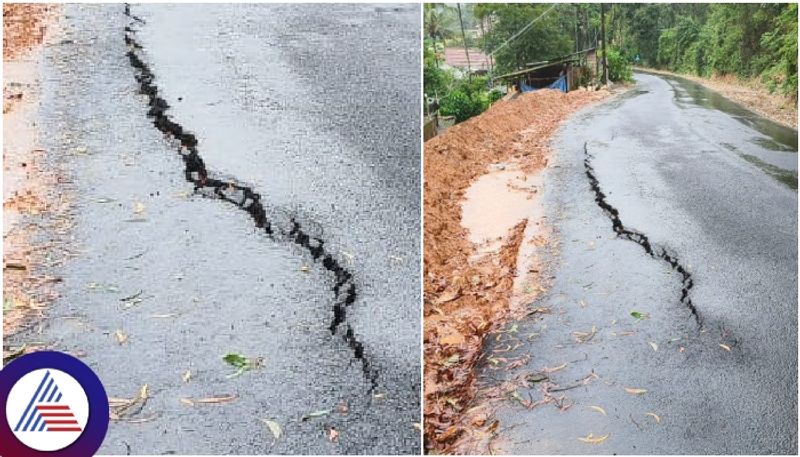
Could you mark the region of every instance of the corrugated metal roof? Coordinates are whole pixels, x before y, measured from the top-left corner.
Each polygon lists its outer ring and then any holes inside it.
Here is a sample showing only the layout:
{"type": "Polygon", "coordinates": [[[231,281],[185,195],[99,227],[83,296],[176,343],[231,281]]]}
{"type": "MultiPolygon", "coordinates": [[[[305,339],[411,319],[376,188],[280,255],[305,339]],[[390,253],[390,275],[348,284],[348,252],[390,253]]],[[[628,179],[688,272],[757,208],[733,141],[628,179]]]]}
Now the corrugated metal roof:
{"type": "MultiPolygon", "coordinates": [[[[467,56],[463,47],[459,48],[455,47],[445,48],[445,63],[450,66],[456,68],[467,69],[467,56]]],[[[481,70],[489,70],[489,61],[487,56],[480,49],[471,48],[469,51],[469,65],[472,71],[481,70]]]]}

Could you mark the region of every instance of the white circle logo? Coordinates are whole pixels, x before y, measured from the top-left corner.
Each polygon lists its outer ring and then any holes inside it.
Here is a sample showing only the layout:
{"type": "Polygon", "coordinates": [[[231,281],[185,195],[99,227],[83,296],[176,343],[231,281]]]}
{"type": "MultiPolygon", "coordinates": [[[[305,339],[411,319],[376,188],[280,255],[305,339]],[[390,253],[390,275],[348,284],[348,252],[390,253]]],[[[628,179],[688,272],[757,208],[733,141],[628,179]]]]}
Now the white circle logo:
{"type": "Polygon", "coordinates": [[[6,403],[6,417],[10,428],[16,437],[26,446],[39,451],[55,451],[60,450],[74,443],[82,434],[88,421],[89,407],[87,395],[79,383],[71,375],[55,369],[40,369],[29,373],[19,379],[10,391],[6,403]]]}

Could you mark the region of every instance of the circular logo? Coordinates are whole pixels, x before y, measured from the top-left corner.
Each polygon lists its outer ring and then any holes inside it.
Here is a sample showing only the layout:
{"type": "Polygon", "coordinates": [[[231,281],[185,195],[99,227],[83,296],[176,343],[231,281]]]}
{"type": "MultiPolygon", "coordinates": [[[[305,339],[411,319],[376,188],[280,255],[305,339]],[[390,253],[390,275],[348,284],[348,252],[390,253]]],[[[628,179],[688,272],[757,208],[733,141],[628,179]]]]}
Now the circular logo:
{"type": "Polygon", "coordinates": [[[109,420],[108,400],[103,386],[90,368],[74,357],[62,353],[45,351],[29,354],[16,359],[0,371],[0,398],[5,398],[5,404],[0,410],[0,415],[4,416],[0,422],[0,455],[9,456],[90,457],[96,452],[105,437],[109,420]]]}
{"type": "Polygon", "coordinates": [[[25,375],[16,382],[10,391],[6,405],[6,419],[15,436],[24,444],[33,449],[41,451],[55,451],[67,447],[80,437],[88,421],[89,410],[88,399],[81,385],[71,376],[59,370],[53,369],[39,369],[25,375]]]}

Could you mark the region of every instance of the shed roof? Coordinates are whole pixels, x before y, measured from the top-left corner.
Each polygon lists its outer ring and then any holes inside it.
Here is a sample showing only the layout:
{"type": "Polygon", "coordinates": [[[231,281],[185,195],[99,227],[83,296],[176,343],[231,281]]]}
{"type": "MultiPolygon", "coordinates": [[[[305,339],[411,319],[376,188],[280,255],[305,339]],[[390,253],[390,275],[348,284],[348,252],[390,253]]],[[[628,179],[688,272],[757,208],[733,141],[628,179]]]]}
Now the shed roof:
{"type": "Polygon", "coordinates": [[[558,60],[540,63],[531,67],[495,77],[495,79],[507,79],[535,72],[542,69],[564,64],[570,62],[578,62],[581,60],[573,57],[569,57],[558,60]]]}
{"type": "MultiPolygon", "coordinates": [[[[463,47],[459,48],[455,47],[445,48],[445,61],[448,66],[464,69],[467,69],[467,55],[463,47]]],[[[481,50],[473,48],[469,48],[469,65],[472,70],[489,70],[489,58],[481,50]]]]}

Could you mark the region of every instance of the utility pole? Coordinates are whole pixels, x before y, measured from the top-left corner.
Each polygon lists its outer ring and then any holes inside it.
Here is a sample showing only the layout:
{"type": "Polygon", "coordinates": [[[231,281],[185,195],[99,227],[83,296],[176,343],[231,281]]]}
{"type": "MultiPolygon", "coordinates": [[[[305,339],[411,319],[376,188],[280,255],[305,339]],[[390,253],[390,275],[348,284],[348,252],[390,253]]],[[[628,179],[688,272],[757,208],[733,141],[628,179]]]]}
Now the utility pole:
{"type": "Polygon", "coordinates": [[[457,3],[460,24],[462,36],[464,43],[464,47],[466,55],[468,68],[468,78],[471,84],[471,67],[468,50],[462,15],[461,6],[460,8],[460,3],[457,3]]]}
{"type": "Polygon", "coordinates": [[[601,26],[602,46],[603,62],[604,80],[607,88],[609,86],[609,75],[608,71],[607,50],[606,42],[605,23],[605,13],[604,4],[600,2],[601,20],[601,26]]]}
{"type": "Polygon", "coordinates": [[[579,33],[579,8],[580,8],[576,3],[575,8],[575,51],[576,53],[580,51],[581,50],[580,46],[579,33]]]}

